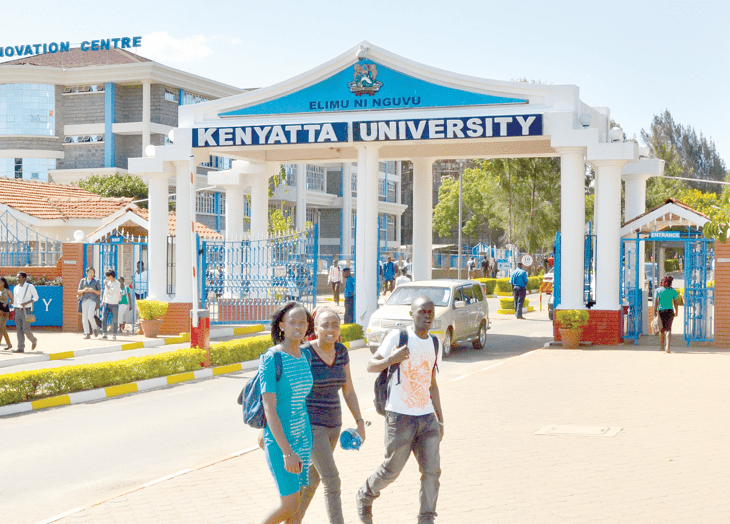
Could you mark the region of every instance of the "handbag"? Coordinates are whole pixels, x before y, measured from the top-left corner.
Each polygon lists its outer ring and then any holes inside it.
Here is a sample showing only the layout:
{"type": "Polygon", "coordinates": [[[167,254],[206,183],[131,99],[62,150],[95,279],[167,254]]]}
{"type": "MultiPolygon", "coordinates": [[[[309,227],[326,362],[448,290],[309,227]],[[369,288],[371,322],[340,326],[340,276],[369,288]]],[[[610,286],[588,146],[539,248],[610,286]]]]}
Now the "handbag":
{"type": "Polygon", "coordinates": [[[651,327],[652,333],[656,334],[659,330],[659,318],[657,314],[656,316],[654,316],[652,321],[651,323],[651,327]]]}
{"type": "MultiPolygon", "coordinates": [[[[30,313],[26,313],[25,318],[25,319],[29,324],[34,322],[36,321],[36,317],[34,313],[34,305],[32,302],[30,307],[31,311],[30,313]]],[[[28,288],[29,288],[30,284],[29,283],[25,290],[23,297],[23,302],[26,297],[28,288]]],[[[21,300],[21,304],[23,303],[21,300]]]]}
{"type": "Polygon", "coordinates": [[[15,310],[13,309],[11,309],[8,316],[9,320],[14,320],[15,318],[15,310]]]}

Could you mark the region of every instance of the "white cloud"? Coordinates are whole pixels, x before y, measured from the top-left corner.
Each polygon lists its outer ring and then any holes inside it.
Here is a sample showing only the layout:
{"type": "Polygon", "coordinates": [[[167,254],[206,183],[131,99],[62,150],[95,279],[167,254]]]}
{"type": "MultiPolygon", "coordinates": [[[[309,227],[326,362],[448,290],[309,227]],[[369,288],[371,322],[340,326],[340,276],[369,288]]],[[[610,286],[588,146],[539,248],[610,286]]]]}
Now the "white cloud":
{"type": "Polygon", "coordinates": [[[216,40],[214,36],[209,37],[202,35],[189,36],[182,39],[175,38],[171,36],[166,32],[156,32],[142,36],[142,47],[140,51],[141,55],[152,60],[163,62],[171,62],[183,64],[199,62],[210,56],[214,51],[206,45],[209,41],[216,40]]]}

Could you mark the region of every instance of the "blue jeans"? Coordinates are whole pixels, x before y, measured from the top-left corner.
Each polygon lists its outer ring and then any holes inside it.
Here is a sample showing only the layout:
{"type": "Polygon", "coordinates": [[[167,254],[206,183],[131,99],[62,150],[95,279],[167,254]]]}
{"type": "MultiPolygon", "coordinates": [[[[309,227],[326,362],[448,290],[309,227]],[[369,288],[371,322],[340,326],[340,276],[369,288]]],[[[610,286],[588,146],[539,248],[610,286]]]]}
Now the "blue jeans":
{"type": "Polygon", "coordinates": [[[516,317],[521,319],[522,315],[522,310],[524,302],[526,295],[526,288],[519,286],[514,286],[513,291],[515,309],[516,317]]]}
{"type": "Polygon", "coordinates": [[[433,521],[437,515],[436,507],[440,482],[440,451],[441,431],[435,414],[415,416],[386,412],[385,420],[385,460],[367,480],[358,492],[358,497],[364,506],[370,506],[383,489],[393,482],[400,475],[412,451],[418,463],[421,476],[421,485],[419,493],[420,508],[418,518],[419,524],[433,521]]]}
{"type": "Polygon", "coordinates": [[[354,297],[349,297],[345,296],[345,305],[344,324],[350,324],[354,322],[354,297]]]}
{"type": "Polygon", "coordinates": [[[102,331],[105,336],[107,332],[108,319],[111,315],[112,319],[112,332],[116,337],[118,326],[118,316],[119,304],[104,304],[103,308],[102,331]]]}

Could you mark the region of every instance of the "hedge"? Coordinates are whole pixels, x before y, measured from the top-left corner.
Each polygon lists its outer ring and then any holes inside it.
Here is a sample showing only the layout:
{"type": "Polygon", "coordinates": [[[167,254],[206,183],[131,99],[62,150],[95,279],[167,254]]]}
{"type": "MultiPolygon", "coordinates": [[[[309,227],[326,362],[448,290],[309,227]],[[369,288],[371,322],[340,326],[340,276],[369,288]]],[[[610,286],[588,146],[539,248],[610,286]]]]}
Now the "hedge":
{"type": "Polygon", "coordinates": [[[495,289],[497,284],[496,279],[492,278],[476,278],[472,280],[474,280],[484,284],[486,288],[486,294],[491,295],[495,293],[495,289]]]}
{"type": "Polygon", "coordinates": [[[664,261],[664,271],[668,273],[669,272],[676,272],[680,270],[679,264],[679,260],[677,259],[668,259],[664,261]]]}
{"type": "MultiPolygon", "coordinates": [[[[505,310],[514,310],[514,299],[509,297],[505,298],[500,298],[500,309],[505,310]]],[[[529,298],[524,298],[523,308],[528,308],[529,304],[529,298]]]]}
{"type": "Polygon", "coordinates": [[[511,293],[512,291],[512,287],[510,283],[508,278],[501,278],[496,280],[496,290],[499,294],[499,292],[506,293],[506,292],[511,293]]]}
{"type": "MultiPolygon", "coordinates": [[[[0,375],[0,406],[82,391],[102,388],[201,369],[206,354],[201,348],[181,349],[149,356],[135,357],[117,361],[68,366],[0,375]]],[[[267,349],[274,344],[269,334],[211,344],[211,365],[220,366],[257,359],[267,349]]],[[[341,327],[341,340],[346,342],[363,338],[363,330],[359,324],[346,324],[341,327]]]]}

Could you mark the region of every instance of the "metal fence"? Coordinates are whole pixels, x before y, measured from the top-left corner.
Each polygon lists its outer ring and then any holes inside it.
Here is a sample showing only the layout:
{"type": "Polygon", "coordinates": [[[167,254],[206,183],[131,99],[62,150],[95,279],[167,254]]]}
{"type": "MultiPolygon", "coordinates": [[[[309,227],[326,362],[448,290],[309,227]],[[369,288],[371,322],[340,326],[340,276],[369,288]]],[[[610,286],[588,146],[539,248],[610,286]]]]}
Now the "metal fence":
{"type": "Polygon", "coordinates": [[[300,301],[311,310],[316,306],[316,286],[318,229],[316,225],[311,230],[261,239],[244,239],[240,241],[203,241],[199,250],[199,287],[203,307],[210,309],[211,323],[267,322],[276,307],[289,300],[300,301]]]}
{"type": "Polygon", "coordinates": [[[0,217],[0,266],[55,266],[62,254],[61,241],[52,239],[39,233],[28,226],[6,210],[0,217]]]}

